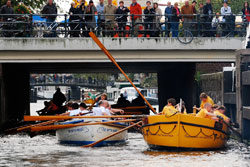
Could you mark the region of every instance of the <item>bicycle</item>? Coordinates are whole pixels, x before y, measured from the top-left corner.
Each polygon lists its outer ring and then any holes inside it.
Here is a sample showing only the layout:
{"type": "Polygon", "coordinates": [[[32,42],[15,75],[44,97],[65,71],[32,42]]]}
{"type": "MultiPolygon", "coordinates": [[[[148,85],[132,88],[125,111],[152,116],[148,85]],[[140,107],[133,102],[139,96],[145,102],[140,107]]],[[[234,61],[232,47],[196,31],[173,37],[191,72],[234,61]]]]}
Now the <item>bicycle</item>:
{"type": "Polygon", "coordinates": [[[193,39],[193,35],[191,31],[187,30],[186,30],[182,27],[181,29],[180,27],[177,38],[179,42],[183,44],[187,44],[191,43],[193,39]]]}

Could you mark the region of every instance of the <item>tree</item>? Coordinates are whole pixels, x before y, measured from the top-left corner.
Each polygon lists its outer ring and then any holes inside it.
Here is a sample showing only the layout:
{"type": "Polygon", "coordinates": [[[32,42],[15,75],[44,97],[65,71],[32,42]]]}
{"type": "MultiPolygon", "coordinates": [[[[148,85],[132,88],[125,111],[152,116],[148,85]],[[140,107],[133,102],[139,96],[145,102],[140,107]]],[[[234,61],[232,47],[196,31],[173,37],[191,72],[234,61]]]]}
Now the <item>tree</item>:
{"type": "MultiPolygon", "coordinates": [[[[240,14],[243,7],[243,5],[245,1],[246,0],[226,0],[228,1],[228,5],[231,7],[233,14],[240,14]]],[[[221,7],[223,6],[223,2],[225,1],[221,0],[211,0],[211,1],[213,8],[214,15],[216,12],[220,12],[221,7]]],[[[206,1],[204,0],[199,0],[197,1],[198,3],[196,4],[203,3],[205,6],[206,1]]]]}
{"type": "MultiPolygon", "coordinates": [[[[33,11],[35,11],[39,9],[41,9],[41,7],[43,7],[47,1],[48,0],[11,0],[12,4],[12,6],[16,6],[21,2],[23,2],[26,6],[30,7],[33,11]]],[[[7,0],[1,0],[1,5],[6,4],[7,0]]]]}

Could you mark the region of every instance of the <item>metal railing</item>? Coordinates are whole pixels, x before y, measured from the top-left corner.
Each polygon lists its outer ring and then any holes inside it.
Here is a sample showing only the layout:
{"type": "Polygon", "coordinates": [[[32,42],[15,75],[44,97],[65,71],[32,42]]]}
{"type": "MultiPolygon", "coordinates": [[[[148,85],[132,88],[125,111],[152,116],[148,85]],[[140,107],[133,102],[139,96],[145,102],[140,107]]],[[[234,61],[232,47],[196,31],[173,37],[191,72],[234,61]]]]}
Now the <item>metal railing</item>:
{"type": "Polygon", "coordinates": [[[246,36],[246,28],[249,24],[245,18],[240,15],[221,15],[218,17],[220,21],[212,26],[212,20],[216,15],[206,15],[202,14],[192,15],[179,15],[181,16],[172,15],[105,15],[106,20],[101,20],[103,15],[99,14],[95,15],[88,14],[80,15],[81,14],[73,15],[66,14],[50,15],[36,15],[38,14],[20,15],[16,14],[12,15],[8,14],[9,15],[0,15],[1,20],[0,25],[0,33],[1,37],[38,37],[36,38],[57,37],[63,38],[72,37],[89,37],[88,32],[93,31],[98,37],[184,37],[187,32],[193,37],[225,37],[246,36]],[[55,21],[50,17],[58,17],[55,21]]]}

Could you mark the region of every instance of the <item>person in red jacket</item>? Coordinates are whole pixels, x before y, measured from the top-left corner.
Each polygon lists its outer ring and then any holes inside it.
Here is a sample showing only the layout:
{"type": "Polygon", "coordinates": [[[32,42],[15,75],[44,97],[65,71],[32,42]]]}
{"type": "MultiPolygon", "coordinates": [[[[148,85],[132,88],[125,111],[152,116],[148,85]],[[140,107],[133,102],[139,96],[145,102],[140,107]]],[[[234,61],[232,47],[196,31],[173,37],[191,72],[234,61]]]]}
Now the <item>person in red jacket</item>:
{"type": "Polygon", "coordinates": [[[136,0],[132,0],[132,5],[131,3],[130,7],[131,21],[133,18],[134,24],[135,22],[134,32],[135,36],[138,36],[139,24],[137,23],[142,23],[142,18],[141,20],[142,16],[141,17],[142,13],[142,9],[140,4],[139,3],[138,4],[136,0]],[[132,16],[133,15],[135,16],[132,16]]]}

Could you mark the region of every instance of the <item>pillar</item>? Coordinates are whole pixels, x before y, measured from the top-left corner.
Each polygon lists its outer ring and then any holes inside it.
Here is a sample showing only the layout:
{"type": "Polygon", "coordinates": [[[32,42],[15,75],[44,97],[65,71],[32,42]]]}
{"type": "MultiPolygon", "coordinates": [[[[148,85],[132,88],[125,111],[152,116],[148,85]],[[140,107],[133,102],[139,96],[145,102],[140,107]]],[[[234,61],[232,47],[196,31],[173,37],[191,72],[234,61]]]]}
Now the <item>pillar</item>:
{"type": "Polygon", "coordinates": [[[25,66],[25,64],[2,64],[2,83],[4,87],[3,90],[2,95],[1,97],[5,98],[0,102],[4,105],[2,106],[1,104],[1,109],[4,116],[3,119],[4,119],[3,124],[4,124],[3,128],[8,128],[14,126],[20,121],[22,120],[24,115],[30,115],[29,93],[29,73],[25,66]]]}
{"type": "Polygon", "coordinates": [[[184,99],[187,109],[188,112],[192,112],[192,108],[195,103],[195,82],[194,78],[195,70],[195,63],[176,63],[174,64],[166,64],[166,68],[159,71],[158,72],[158,95],[159,107],[159,111],[162,111],[163,107],[167,104],[167,99],[171,98],[175,98],[178,104],[181,97],[183,101],[184,99]]]}

